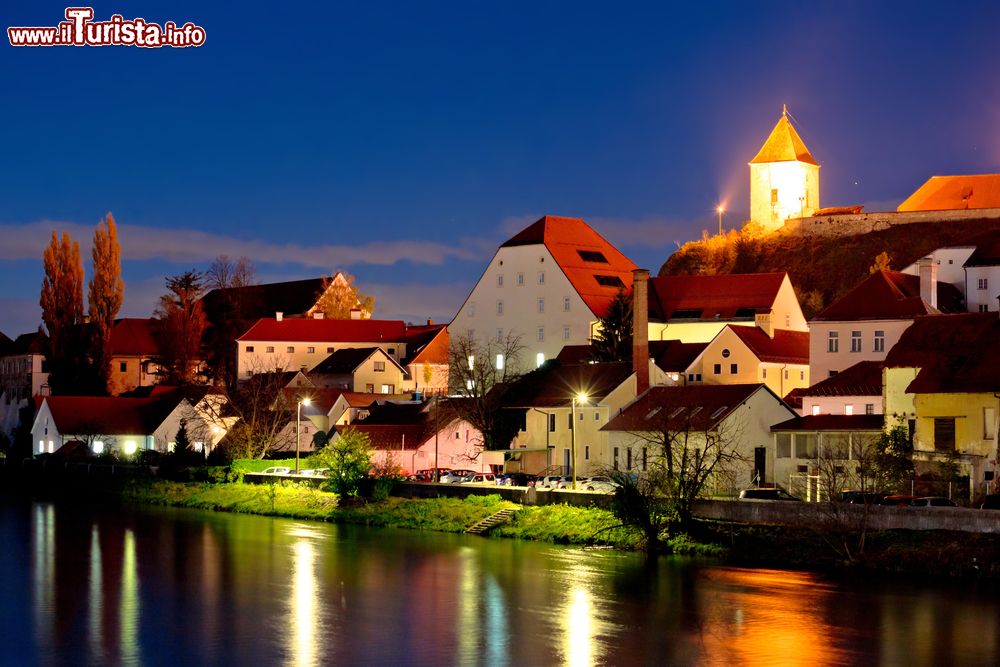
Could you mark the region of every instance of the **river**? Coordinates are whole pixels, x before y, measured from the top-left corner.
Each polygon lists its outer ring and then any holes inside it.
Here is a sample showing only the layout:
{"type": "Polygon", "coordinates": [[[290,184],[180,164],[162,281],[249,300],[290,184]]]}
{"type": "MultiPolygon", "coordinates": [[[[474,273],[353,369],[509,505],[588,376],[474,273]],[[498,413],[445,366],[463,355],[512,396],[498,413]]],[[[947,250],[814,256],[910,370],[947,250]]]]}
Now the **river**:
{"type": "Polygon", "coordinates": [[[859,665],[1000,665],[1000,605],[998,591],[961,583],[883,581],[845,582],[803,572],[711,566],[680,559],[647,560],[642,555],[466,536],[341,526],[229,514],[154,508],[120,509],[0,498],[0,542],[4,559],[0,575],[0,663],[9,665],[490,665],[859,665]]]}

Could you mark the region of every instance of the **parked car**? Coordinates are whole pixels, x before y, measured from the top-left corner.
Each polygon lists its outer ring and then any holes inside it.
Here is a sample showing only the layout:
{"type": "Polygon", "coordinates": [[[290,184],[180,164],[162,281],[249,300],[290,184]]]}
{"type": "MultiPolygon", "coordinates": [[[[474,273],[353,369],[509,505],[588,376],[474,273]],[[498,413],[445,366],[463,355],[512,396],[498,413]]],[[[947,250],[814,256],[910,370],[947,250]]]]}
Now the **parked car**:
{"type": "Polygon", "coordinates": [[[536,485],[536,476],[532,474],[521,472],[511,472],[505,474],[505,479],[509,481],[512,486],[532,487],[536,485]]]}
{"type": "Polygon", "coordinates": [[[274,467],[270,467],[262,471],[261,470],[261,474],[274,475],[286,475],[291,473],[291,468],[282,466],[276,466],[274,467]]]}
{"type": "Polygon", "coordinates": [[[587,480],[587,482],[584,487],[586,490],[604,493],[615,493],[620,487],[620,485],[607,476],[593,476],[587,480]]]}
{"type": "Polygon", "coordinates": [[[779,488],[752,488],[741,490],[739,498],[741,500],[778,501],[800,501],[800,499],[779,488]]]}
{"type": "Polygon", "coordinates": [[[916,507],[956,507],[955,503],[949,499],[944,497],[921,497],[913,500],[911,504],[916,507]]]}
{"type": "MultiPolygon", "coordinates": [[[[573,476],[562,476],[554,487],[557,489],[573,489],[573,476]]],[[[587,477],[579,476],[576,479],[576,488],[579,490],[584,488],[584,486],[588,479],[587,477]]]]}
{"type": "Polygon", "coordinates": [[[441,483],[463,483],[471,481],[476,473],[470,470],[450,470],[446,473],[441,475],[440,480],[441,483]]]}
{"type": "Polygon", "coordinates": [[[910,495],[889,495],[884,497],[880,504],[888,506],[912,506],[913,502],[917,497],[910,495]]]}
{"type": "Polygon", "coordinates": [[[492,473],[476,473],[472,478],[470,483],[481,484],[485,484],[496,485],[496,476],[492,473]]]}
{"type": "Polygon", "coordinates": [[[536,488],[544,488],[548,489],[557,488],[559,482],[563,477],[560,475],[544,475],[536,480],[535,484],[536,488]]]}

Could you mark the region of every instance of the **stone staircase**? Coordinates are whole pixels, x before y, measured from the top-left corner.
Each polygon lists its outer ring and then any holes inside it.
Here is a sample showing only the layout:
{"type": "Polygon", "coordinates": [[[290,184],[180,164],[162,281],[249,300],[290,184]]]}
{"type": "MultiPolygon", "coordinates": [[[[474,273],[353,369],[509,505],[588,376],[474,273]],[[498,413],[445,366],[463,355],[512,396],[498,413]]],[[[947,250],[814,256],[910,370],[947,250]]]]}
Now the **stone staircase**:
{"type": "Polygon", "coordinates": [[[487,532],[499,524],[510,521],[518,510],[511,508],[507,508],[499,511],[468,528],[465,532],[471,534],[481,535],[487,532]]]}

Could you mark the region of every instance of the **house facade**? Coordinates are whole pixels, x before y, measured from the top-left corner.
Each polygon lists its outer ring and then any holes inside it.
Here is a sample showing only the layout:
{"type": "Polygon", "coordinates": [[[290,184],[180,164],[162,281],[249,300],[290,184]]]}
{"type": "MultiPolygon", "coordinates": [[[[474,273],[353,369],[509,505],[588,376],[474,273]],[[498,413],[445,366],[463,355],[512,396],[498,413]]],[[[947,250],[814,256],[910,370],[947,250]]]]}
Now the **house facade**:
{"type": "Polygon", "coordinates": [[[804,331],[774,330],[770,336],[758,327],[726,325],[684,372],[689,384],[746,384],[763,383],[779,396],[784,396],[793,390],[809,386],[809,333],[804,331]]]}
{"type": "Polygon", "coordinates": [[[406,371],[380,347],[366,347],[364,348],[344,348],[333,353],[307,374],[314,387],[327,388],[341,388],[356,392],[387,394],[394,394],[403,390],[406,371]]]}

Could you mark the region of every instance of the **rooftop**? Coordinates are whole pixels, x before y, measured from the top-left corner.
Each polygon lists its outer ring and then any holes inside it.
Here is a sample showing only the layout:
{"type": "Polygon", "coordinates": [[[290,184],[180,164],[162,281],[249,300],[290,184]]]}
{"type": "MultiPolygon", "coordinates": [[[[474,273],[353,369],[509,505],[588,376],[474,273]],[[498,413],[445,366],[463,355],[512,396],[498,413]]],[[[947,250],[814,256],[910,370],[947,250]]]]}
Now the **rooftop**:
{"type": "Polygon", "coordinates": [[[504,407],[570,407],[573,398],[581,393],[585,394],[590,402],[599,402],[633,374],[631,363],[624,362],[612,363],[589,363],[563,364],[555,360],[550,360],[537,369],[519,379],[508,390],[503,400],[504,407]]]}
{"type": "Polygon", "coordinates": [[[911,319],[924,315],[946,312],[959,312],[963,311],[961,294],[954,285],[941,281],[937,283],[939,309],[935,308],[920,297],[920,276],[893,271],[878,270],[814,317],[813,321],[845,321],[911,319]]]}
{"type": "Polygon", "coordinates": [[[64,435],[137,435],[151,435],[184,398],[180,392],[162,392],[147,398],[56,396],[37,397],[38,404],[47,403],[52,414],[54,423],[59,432],[64,435]]]}
{"type": "Polygon", "coordinates": [[[897,207],[898,212],[1000,208],[1000,174],[980,174],[978,175],[933,176],[897,207]]]}
{"type": "Polygon", "coordinates": [[[812,156],[799,135],[788,119],[787,111],[783,111],[781,117],[756,156],[750,162],[750,164],[791,161],[797,161],[815,165],[819,164],[812,156]]]}
{"type": "Polygon", "coordinates": [[[787,274],[783,272],[774,273],[701,275],[670,275],[651,278],[649,282],[649,311],[651,319],[662,321],[680,319],[703,320],[753,320],[757,311],[766,312],[771,310],[787,274]]]}
{"type": "Polygon", "coordinates": [[[871,361],[861,361],[840,372],[817,383],[810,387],[797,390],[797,395],[802,396],[882,396],[882,373],[884,366],[883,362],[871,361]]]}
{"type": "Polygon", "coordinates": [[[309,311],[323,292],[324,277],[301,280],[255,285],[238,288],[214,289],[207,293],[202,299],[207,318],[212,322],[216,322],[223,317],[230,317],[240,320],[252,320],[272,316],[279,311],[290,316],[303,315],[309,311]],[[230,313],[230,307],[236,312],[230,313]]]}
{"type": "Polygon", "coordinates": [[[775,363],[802,364],[806,366],[809,362],[809,332],[777,329],[773,331],[773,338],[761,329],[757,327],[726,325],[730,330],[741,339],[760,361],[775,363]]]}
{"type": "Polygon", "coordinates": [[[714,428],[757,391],[769,391],[764,384],[733,384],[721,385],[656,386],[650,388],[601,429],[607,431],[647,432],[664,431],[708,431],[714,428]]]}
{"type": "Polygon", "coordinates": [[[851,432],[868,431],[881,432],[884,427],[884,415],[825,415],[810,415],[797,417],[777,424],[771,427],[772,432],[802,431],[806,432],[815,431],[851,432]]]}
{"type": "Polygon", "coordinates": [[[378,320],[372,319],[344,320],[301,318],[284,318],[280,321],[272,317],[260,319],[236,340],[243,341],[265,341],[343,343],[354,343],[403,342],[407,336],[407,327],[402,320],[378,320]]]}

